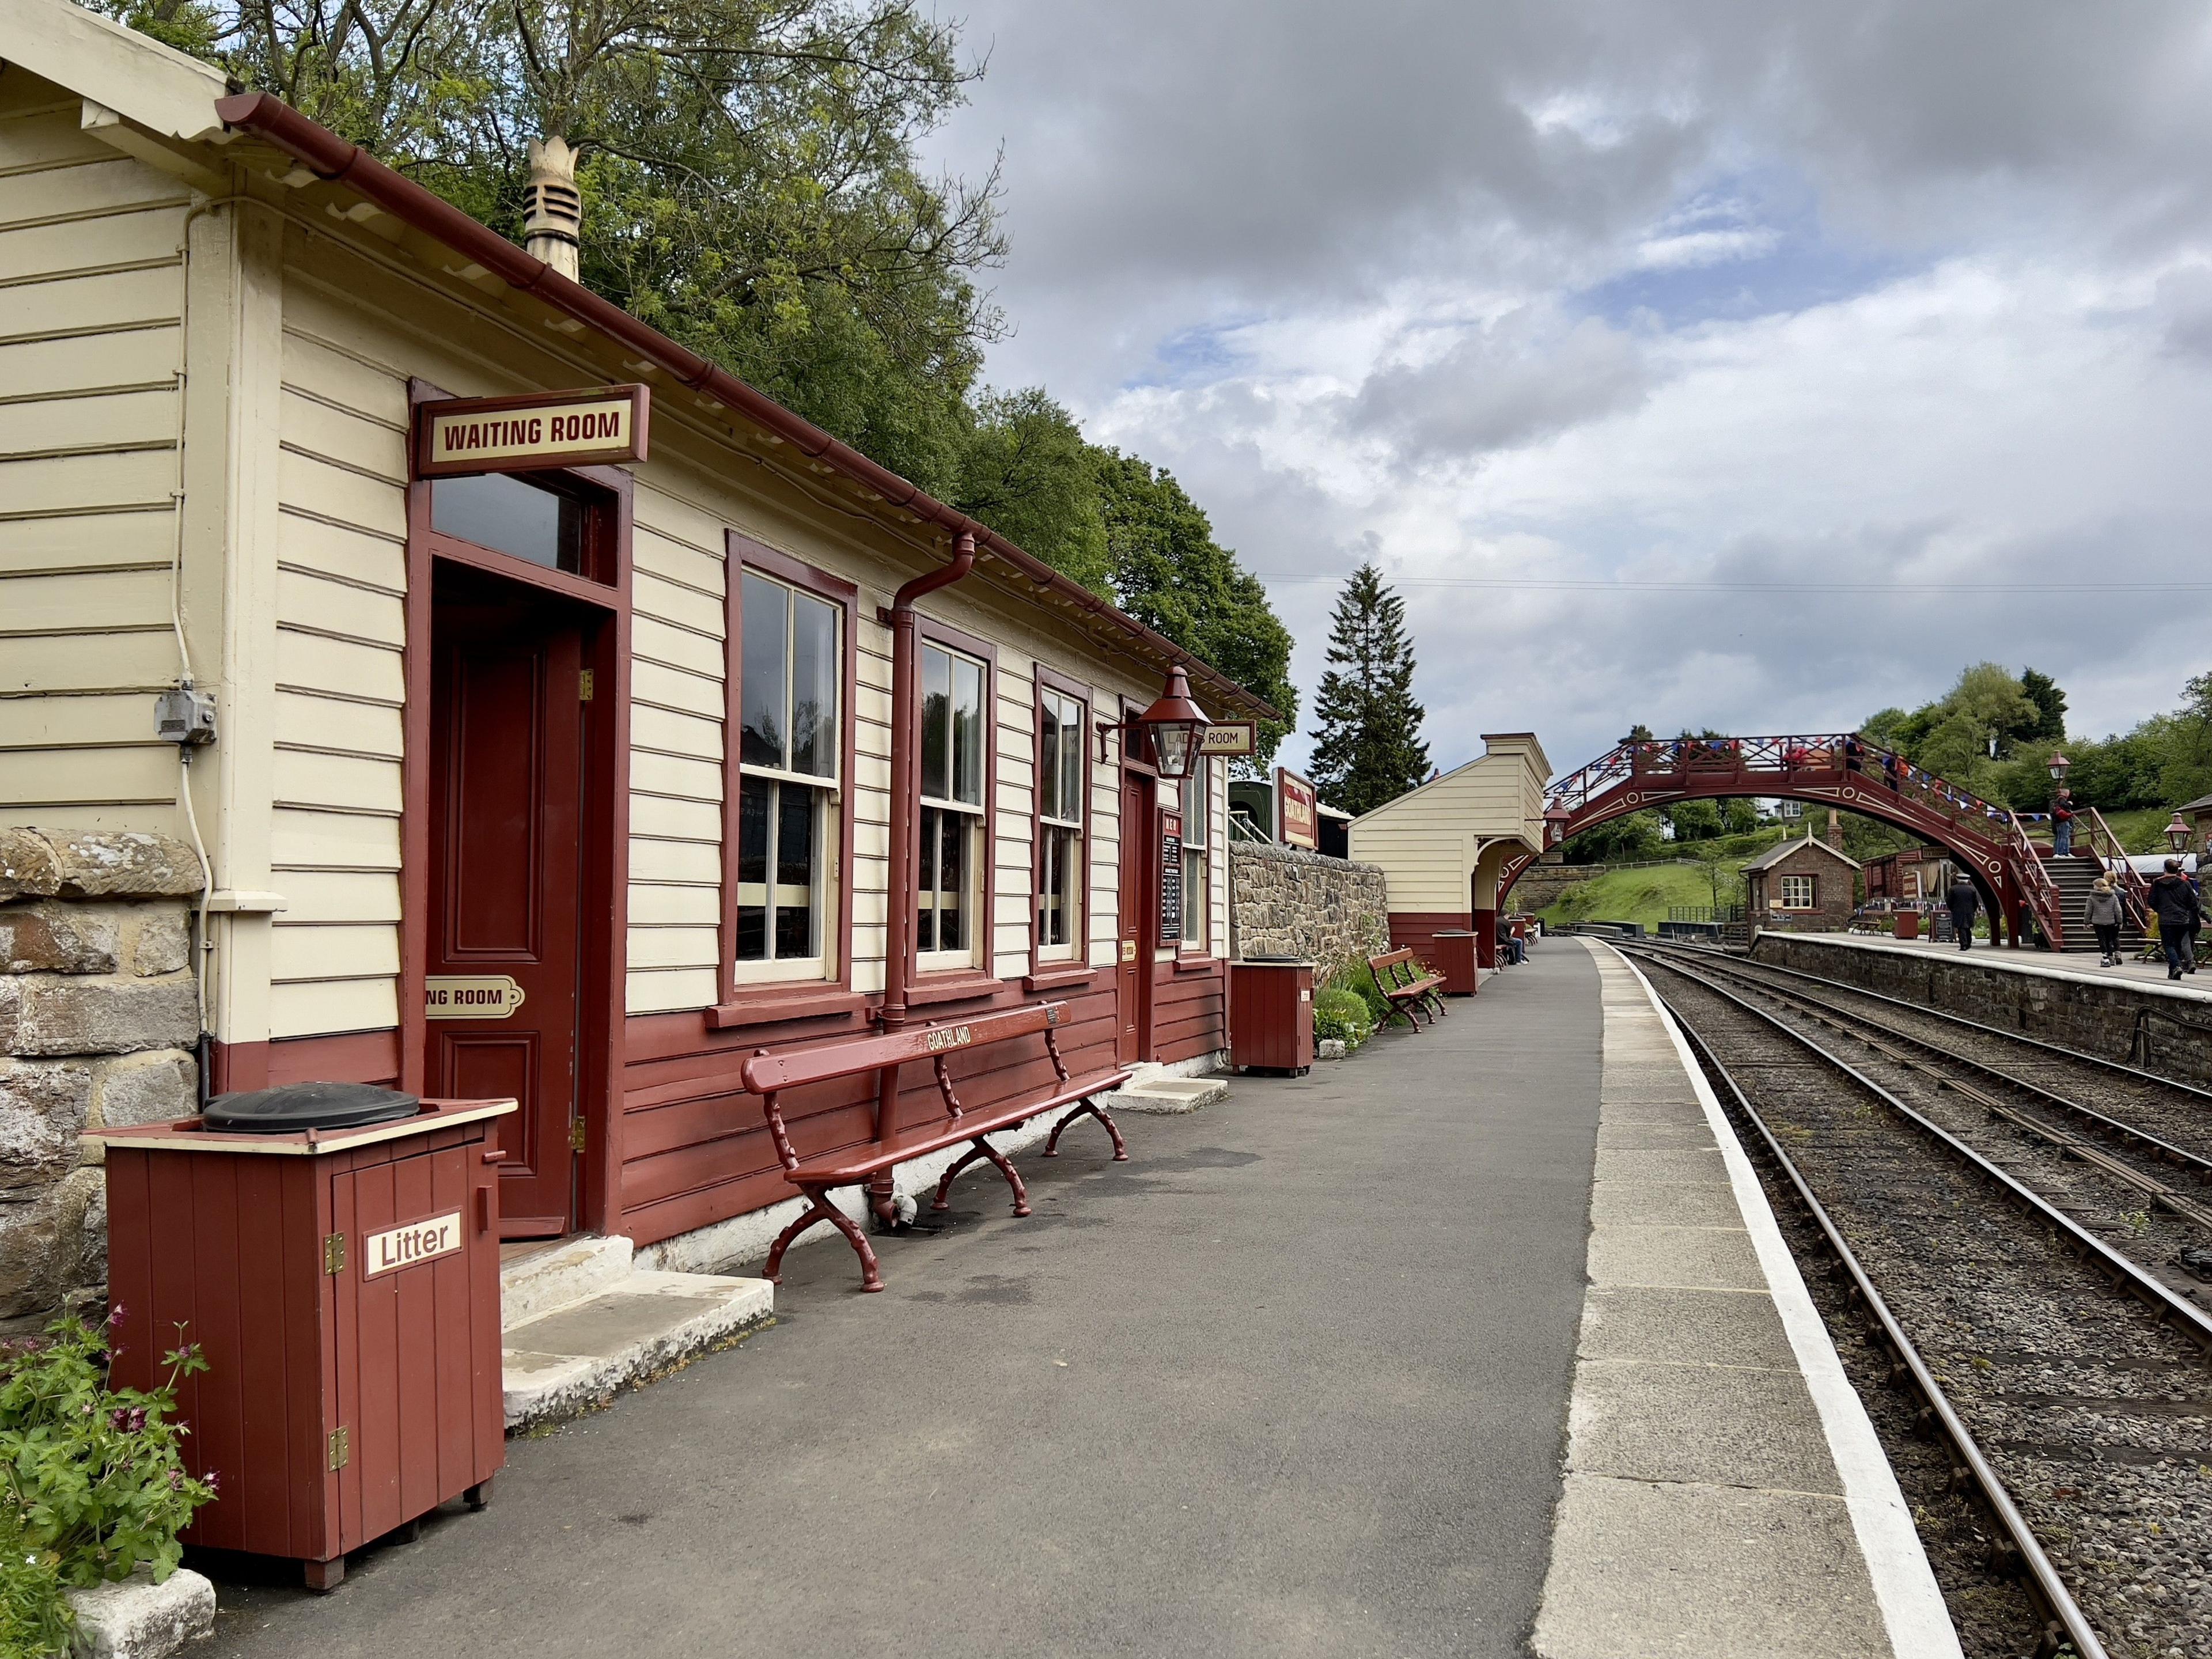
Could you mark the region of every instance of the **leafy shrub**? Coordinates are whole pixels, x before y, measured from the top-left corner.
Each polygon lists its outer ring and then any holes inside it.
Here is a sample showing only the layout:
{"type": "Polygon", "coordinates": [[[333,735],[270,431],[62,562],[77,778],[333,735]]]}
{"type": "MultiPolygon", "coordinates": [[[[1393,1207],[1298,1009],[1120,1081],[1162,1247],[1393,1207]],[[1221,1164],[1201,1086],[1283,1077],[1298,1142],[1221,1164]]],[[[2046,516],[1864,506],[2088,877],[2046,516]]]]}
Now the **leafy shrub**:
{"type": "Polygon", "coordinates": [[[0,1654],[30,1656],[59,1655],[68,1652],[72,1640],[73,1620],[62,1593],[59,1553],[32,1547],[25,1536],[21,1515],[10,1504],[0,1504],[0,1654]]]}
{"type": "MultiPolygon", "coordinates": [[[[73,1316],[55,1322],[44,1336],[0,1346],[0,1539],[9,1540],[0,1590],[0,1620],[13,1620],[35,1632],[70,1619],[59,1589],[125,1579],[142,1564],[149,1565],[156,1582],[167,1578],[182,1557],[178,1537],[197,1508],[216,1497],[215,1476],[195,1481],[185,1470],[181,1454],[185,1428],[173,1419],[178,1379],[208,1368],[196,1345],[183,1345],[165,1353],[166,1379],[153,1391],[110,1387],[108,1335],[73,1316]]],[[[0,1651],[41,1652],[36,1645],[18,1649],[0,1646],[0,1651]]]]}
{"type": "Polygon", "coordinates": [[[1364,1000],[1347,990],[1327,986],[1316,993],[1313,1003],[1314,1033],[1316,1042],[1333,1039],[1345,1042],[1348,1053],[1370,1036],[1375,1025],[1364,1000]]]}
{"type": "Polygon", "coordinates": [[[1388,1016],[1389,1004],[1374,981],[1374,975],[1363,958],[1342,966],[1329,976],[1316,994],[1316,1008],[1324,994],[1346,994],[1358,1000],[1365,1010],[1369,1027],[1379,1026],[1388,1016]]]}

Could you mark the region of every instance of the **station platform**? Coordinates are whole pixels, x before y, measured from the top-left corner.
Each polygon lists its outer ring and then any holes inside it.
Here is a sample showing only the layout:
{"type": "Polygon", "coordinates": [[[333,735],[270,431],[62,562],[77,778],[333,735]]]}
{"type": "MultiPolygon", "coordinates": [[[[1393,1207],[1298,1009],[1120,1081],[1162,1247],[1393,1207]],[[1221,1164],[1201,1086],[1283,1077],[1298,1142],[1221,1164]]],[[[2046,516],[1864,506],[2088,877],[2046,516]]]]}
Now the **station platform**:
{"type": "Polygon", "coordinates": [[[1973,949],[1961,952],[1954,943],[1923,939],[1908,941],[1856,933],[1813,934],[1761,933],[1760,939],[1811,939],[1850,948],[1959,959],[1979,967],[1998,968],[2058,979],[2096,982],[2116,981],[2197,1003],[2212,1016],[2212,962],[2198,974],[2179,981],[2169,981],[2162,954],[2143,961],[2130,954],[2116,966],[2101,966],[2094,955],[1995,945],[1977,939],[1973,949]]]}
{"type": "Polygon", "coordinates": [[[1609,945],[1583,939],[1601,975],[1604,1017],[1600,1124],[1594,1173],[1587,1292],[1571,1402],[1565,1486],[1533,1648],[1544,1659],[1606,1659],[1609,1656],[1957,1656],[1960,1648],[1903,1497],[1741,1147],[1704,1078],[1643,976],[1609,945]]]}
{"type": "Polygon", "coordinates": [[[490,1510],[435,1516],[419,1541],[356,1555],[340,1593],[319,1599],[275,1583],[222,1582],[214,1656],[467,1654],[473,1659],[576,1659],[642,1646],[664,1655],[1465,1655],[1562,1658],[1957,1653],[1902,1506],[1742,1160],[1632,969],[1595,942],[1553,939],[1427,1031],[1395,1031],[1301,1079],[1242,1078],[1204,1111],[1122,1118],[1132,1163],[1078,1130],[1056,1159],[1018,1155],[1036,1213],[1011,1218],[1000,1185],[971,1175],[943,1231],[880,1242],[888,1291],[862,1297],[842,1247],[794,1252],[769,1326],[595,1414],[538,1437],[514,1439],[490,1510]]]}

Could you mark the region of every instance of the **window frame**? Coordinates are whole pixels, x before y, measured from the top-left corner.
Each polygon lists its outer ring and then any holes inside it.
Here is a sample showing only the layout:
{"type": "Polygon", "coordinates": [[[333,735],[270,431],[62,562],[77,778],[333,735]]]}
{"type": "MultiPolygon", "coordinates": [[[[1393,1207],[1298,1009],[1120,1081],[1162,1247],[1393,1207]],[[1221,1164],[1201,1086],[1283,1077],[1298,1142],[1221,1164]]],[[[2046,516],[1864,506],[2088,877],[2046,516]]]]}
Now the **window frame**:
{"type": "Polygon", "coordinates": [[[1204,877],[1199,887],[1195,910],[1188,875],[1189,847],[1187,840],[1190,820],[1188,807],[1193,777],[1187,776],[1178,783],[1176,808],[1183,827],[1185,860],[1183,902],[1183,931],[1176,948],[1178,961],[1212,961],[1211,884],[1213,847],[1217,834],[1212,795],[1212,757],[1194,761],[1206,786],[1204,808],[1206,839],[1198,849],[1204,877]],[[1194,939],[1189,932],[1194,915],[1198,929],[1194,939]]]}
{"type": "Polygon", "coordinates": [[[725,538],[725,704],[719,944],[720,1003],[709,1018],[716,1029],[761,1020],[842,1012],[866,1000],[853,992],[852,918],[854,904],[858,585],[727,529],[725,538]],[[833,606],[838,613],[840,708],[836,776],[820,787],[829,788],[837,841],[835,858],[826,861],[824,877],[836,886],[833,901],[823,905],[822,972],[805,977],[741,976],[736,957],[743,699],[743,571],[747,568],[833,606]]]}
{"type": "Polygon", "coordinates": [[[1819,906],[1819,892],[1817,877],[1814,873],[1792,872],[1781,873],[1780,878],[1783,910],[1800,913],[1815,911],[1819,906]],[[1802,881],[1806,885],[1807,901],[1802,904],[1791,903],[1791,884],[1802,881]]]}
{"type": "Polygon", "coordinates": [[[1040,663],[1034,665],[1031,827],[1032,830],[1031,890],[1030,908],[1031,974],[1090,974],[1090,931],[1092,905],[1091,880],[1094,776],[1091,750],[1094,690],[1040,663]],[[1082,748],[1080,797],[1075,818],[1046,819],[1042,809],[1044,696],[1049,692],[1074,702],[1079,713],[1076,728],[1082,748]],[[1046,828],[1073,826],[1081,858],[1076,923],[1066,945],[1045,945],[1038,912],[1043,892],[1046,828]]]}
{"type": "Polygon", "coordinates": [[[996,647],[988,641],[917,611],[915,661],[916,686],[909,736],[917,757],[911,820],[915,847],[915,924],[910,933],[914,988],[924,991],[967,980],[995,980],[996,940],[996,792],[998,778],[998,665],[996,647]],[[977,927],[967,952],[924,951],[920,947],[919,910],[921,816],[926,804],[921,791],[921,748],[926,697],[921,688],[926,645],[981,664],[982,763],[976,856],[975,893],[977,927]]]}

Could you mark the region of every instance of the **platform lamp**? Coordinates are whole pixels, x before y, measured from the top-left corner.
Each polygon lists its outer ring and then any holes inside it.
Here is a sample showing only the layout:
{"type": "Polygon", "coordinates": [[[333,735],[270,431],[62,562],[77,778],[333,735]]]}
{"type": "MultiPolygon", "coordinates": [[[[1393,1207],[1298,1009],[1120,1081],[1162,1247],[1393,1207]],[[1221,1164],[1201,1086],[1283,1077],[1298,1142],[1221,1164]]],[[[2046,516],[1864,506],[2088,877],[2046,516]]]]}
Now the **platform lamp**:
{"type": "Polygon", "coordinates": [[[2165,827],[2164,833],[2172,854],[2178,856],[2182,854],[2192,834],[2190,827],[2184,820],[2177,809],[2173,813],[2170,823],[2165,827]]]}
{"type": "Polygon", "coordinates": [[[1554,800],[1545,811],[1543,817],[1546,826],[1546,844],[1547,848],[1558,845],[1565,835],[1565,825],[1573,817],[1571,812],[1561,801],[1554,800]]]}
{"type": "Polygon", "coordinates": [[[2063,786],[2067,774],[2072,763],[2062,753],[2054,752],[2047,763],[2048,774],[2055,784],[2063,786]]]}
{"type": "Polygon", "coordinates": [[[1209,722],[1192,699],[1185,670],[1178,664],[1170,666],[1162,695],[1133,720],[1100,726],[1101,738],[1109,731],[1120,730],[1126,744],[1149,738],[1157,769],[1161,778],[1179,781],[1188,777],[1202,752],[1202,738],[1209,722]]]}

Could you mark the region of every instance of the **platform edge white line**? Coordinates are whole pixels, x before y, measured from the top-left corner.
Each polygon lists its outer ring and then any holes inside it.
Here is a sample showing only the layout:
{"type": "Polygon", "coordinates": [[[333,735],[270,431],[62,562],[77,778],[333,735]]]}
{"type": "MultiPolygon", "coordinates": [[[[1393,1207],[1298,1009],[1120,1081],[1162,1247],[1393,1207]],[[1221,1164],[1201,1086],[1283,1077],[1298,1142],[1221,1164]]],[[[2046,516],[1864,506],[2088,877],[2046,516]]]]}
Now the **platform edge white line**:
{"type": "Polygon", "coordinates": [[[1847,1505],[1893,1650],[1902,1659],[1963,1659],[1960,1643],[1891,1464],[1814,1304],[1754,1171],[1681,1030],[1645,976],[1625,953],[1606,945],[1638,981],[1671,1039],[1722,1152],[1735,1197],[1828,1442],[1844,1491],[1847,1505]]]}

